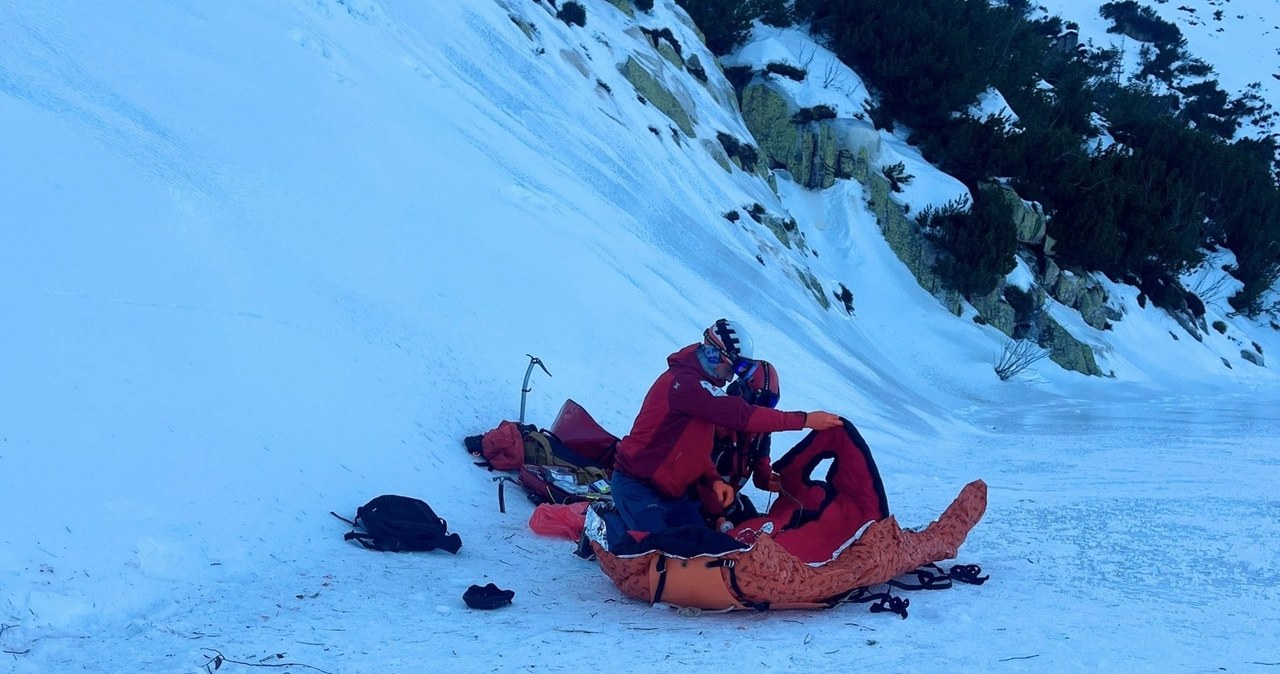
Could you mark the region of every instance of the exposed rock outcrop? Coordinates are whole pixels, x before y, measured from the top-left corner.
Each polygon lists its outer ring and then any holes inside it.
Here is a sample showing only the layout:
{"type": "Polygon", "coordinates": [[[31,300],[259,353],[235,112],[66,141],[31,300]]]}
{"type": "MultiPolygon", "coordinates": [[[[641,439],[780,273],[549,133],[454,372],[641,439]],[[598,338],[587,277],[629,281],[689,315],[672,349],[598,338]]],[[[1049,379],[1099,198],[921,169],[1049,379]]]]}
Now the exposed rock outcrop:
{"type": "MultiPolygon", "coordinates": [[[[687,69],[691,72],[697,72],[708,73],[705,79],[700,77],[696,78],[708,91],[715,100],[717,105],[726,110],[738,111],[739,107],[737,95],[732,86],[723,76],[713,77],[708,72],[697,54],[690,54],[685,63],[687,69]]],[[[713,59],[711,69],[718,71],[718,66],[713,59]]]]}
{"type": "Polygon", "coordinates": [[[1041,206],[1037,203],[1024,201],[1013,189],[1006,186],[1000,186],[1000,193],[1003,199],[1010,205],[1019,242],[1028,245],[1038,245],[1043,243],[1046,235],[1047,219],[1041,206]]]}
{"type": "Polygon", "coordinates": [[[798,124],[791,121],[796,110],[784,95],[761,80],[750,84],[743,90],[741,108],[743,117],[771,166],[786,168],[800,184],[810,189],[824,189],[833,185],[836,179],[853,177],[854,154],[850,148],[842,147],[837,129],[841,120],[828,120],[798,124]]]}
{"type": "Polygon", "coordinates": [[[619,70],[632,85],[638,94],[673,121],[681,131],[690,137],[695,137],[693,113],[689,109],[691,105],[686,105],[647,68],[635,56],[631,56],[619,70]]]}
{"type": "Polygon", "coordinates": [[[611,4],[628,16],[630,18],[634,18],[634,11],[629,0],[606,0],[611,4]]]}
{"type": "Polygon", "coordinates": [[[916,221],[906,215],[902,206],[891,198],[891,188],[888,179],[879,173],[867,170],[865,151],[859,155],[863,173],[867,176],[864,184],[868,194],[868,206],[876,216],[882,232],[891,249],[908,268],[921,286],[936,297],[954,314],[959,315],[962,310],[962,299],[958,292],[945,286],[934,270],[935,254],[931,246],[924,238],[916,221]]]}
{"type": "Polygon", "coordinates": [[[1041,317],[1038,343],[1049,351],[1049,359],[1065,369],[1093,376],[1101,376],[1102,372],[1097,363],[1092,348],[1078,340],[1056,321],[1046,314],[1041,317]]]}
{"type": "Polygon", "coordinates": [[[1121,314],[1108,305],[1106,291],[1096,280],[1080,271],[1063,270],[1054,274],[1054,280],[1051,285],[1047,276],[1041,279],[1041,283],[1050,290],[1050,294],[1061,303],[1080,312],[1085,322],[1091,326],[1100,329],[1106,329],[1112,320],[1120,320],[1121,314]]]}
{"type": "Polygon", "coordinates": [[[699,143],[702,147],[713,159],[719,165],[727,172],[732,172],[733,167],[737,164],[729,157],[720,143],[714,140],[708,139],[700,139],[699,143]]]}
{"type": "Polygon", "coordinates": [[[969,298],[970,304],[976,309],[986,322],[1010,337],[1014,337],[1017,323],[1017,315],[1015,310],[1005,298],[1001,288],[996,288],[986,295],[969,298]]]}

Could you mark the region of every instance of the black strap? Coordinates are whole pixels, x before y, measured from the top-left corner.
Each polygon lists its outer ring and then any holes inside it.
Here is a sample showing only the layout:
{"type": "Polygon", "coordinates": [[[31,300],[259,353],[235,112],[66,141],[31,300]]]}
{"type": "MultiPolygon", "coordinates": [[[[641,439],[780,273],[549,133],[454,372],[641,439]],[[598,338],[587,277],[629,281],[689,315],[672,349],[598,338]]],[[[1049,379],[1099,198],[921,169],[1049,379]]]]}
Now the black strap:
{"type": "Polygon", "coordinates": [[[906,619],[909,615],[907,609],[910,603],[909,599],[897,597],[890,595],[886,592],[884,597],[870,607],[871,613],[887,612],[891,612],[899,615],[902,619],[906,619]]]}
{"type": "MultiPolygon", "coordinates": [[[[718,559],[706,563],[707,568],[723,567],[729,570],[730,589],[737,601],[743,605],[758,611],[764,611],[769,609],[769,603],[753,601],[745,598],[737,581],[734,561],[730,559],[718,559]]],[[[659,576],[658,582],[653,601],[655,604],[660,602],[664,591],[667,578],[666,571],[667,559],[666,555],[659,555],[656,570],[659,576]]]]}
{"type": "MultiPolygon", "coordinates": [[[[366,533],[359,533],[355,531],[351,531],[344,535],[344,540],[347,541],[355,540],[367,549],[383,551],[383,549],[374,545],[369,542],[374,540],[372,536],[366,533]]],[[[329,513],[336,518],[354,527],[360,526],[355,522],[340,515],[333,511],[329,513]]]]}
{"type": "MultiPolygon", "coordinates": [[[[895,579],[886,582],[885,585],[903,590],[938,590],[951,588],[953,582],[975,585],[981,585],[988,580],[990,576],[981,576],[981,568],[977,565],[955,565],[950,570],[946,570],[934,563],[928,563],[899,577],[915,576],[917,583],[895,579]]],[[[833,607],[842,603],[873,603],[869,610],[874,613],[887,612],[894,613],[905,619],[908,615],[909,599],[896,597],[888,590],[873,593],[868,587],[861,587],[833,597],[823,602],[833,607]]]]}
{"type": "Polygon", "coordinates": [[[352,531],[344,535],[344,540],[354,540],[367,549],[379,551],[386,551],[386,549],[377,545],[375,539],[370,535],[352,531]]]}
{"type": "Polygon", "coordinates": [[[907,609],[909,605],[909,599],[895,597],[888,591],[874,593],[865,587],[855,589],[840,601],[851,603],[868,603],[875,602],[870,608],[871,613],[890,612],[898,615],[905,620],[908,616],[907,609]]]}
{"type": "Polygon", "coordinates": [[[657,572],[659,577],[657,586],[652,603],[656,604],[660,602],[665,588],[666,580],[666,556],[659,555],[656,567],[657,572]]]}
{"type": "Polygon", "coordinates": [[[895,579],[889,580],[886,584],[899,589],[911,591],[922,590],[942,590],[951,588],[953,578],[950,573],[933,563],[928,563],[904,575],[904,576],[915,575],[916,583],[895,579]]]}
{"type": "Polygon", "coordinates": [[[980,576],[981,572],[981,566],[974,564],[953,566],[949,572],[951,579],[965,584],[976,585],[983,585],[991,576],[980,576]]]}
{"type": "Polygon", "coordinates": [[[729,572],[729,577],[730,589],[734,595],[736,600],[743,605],[758,611],[764,611],[770,608],[770,602],[758,602],[746,598],[738,583],[736,573],[736,566],[733,559],[719,559],[707,563],[707,568],[712,568],[716,567],[727,568],[729,572]]]}
{"type": "Polygon", "coordinates": [[[955,565],[949,570],[945,570],[934,563],[929,563],[890,581],[885,584],[904,590],[912,591],[921,590],[939,590],[952,588],[952,581],[972,585],[981,585],[989,580],[989,576],[981,576],[981,567],[975,564],[965,565],[955,565]],[[917,582],[913,583],[899,579],[908,576],[915,576],[917,582]]]}

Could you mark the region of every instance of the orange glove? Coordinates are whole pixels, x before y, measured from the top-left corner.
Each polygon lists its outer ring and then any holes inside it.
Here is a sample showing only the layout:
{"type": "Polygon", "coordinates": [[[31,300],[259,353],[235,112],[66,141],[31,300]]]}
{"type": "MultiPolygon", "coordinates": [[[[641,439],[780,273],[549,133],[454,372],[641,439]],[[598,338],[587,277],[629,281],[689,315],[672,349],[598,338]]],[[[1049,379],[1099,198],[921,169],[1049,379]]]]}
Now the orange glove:
{"type": "Polygon", "coordinates": [[[806,428],[820,431],[841,426],[843,422],[839,416],[825,411],[814,411],[806,413],[807,415],[804,427],[806,428]]]}
{"type": "Polygon", "coordinates": [[[723,508],[727,508],[733,503],[735,494],[733,487],[722,481],[712,483],[711,488],[713,492],[723,508]]]}

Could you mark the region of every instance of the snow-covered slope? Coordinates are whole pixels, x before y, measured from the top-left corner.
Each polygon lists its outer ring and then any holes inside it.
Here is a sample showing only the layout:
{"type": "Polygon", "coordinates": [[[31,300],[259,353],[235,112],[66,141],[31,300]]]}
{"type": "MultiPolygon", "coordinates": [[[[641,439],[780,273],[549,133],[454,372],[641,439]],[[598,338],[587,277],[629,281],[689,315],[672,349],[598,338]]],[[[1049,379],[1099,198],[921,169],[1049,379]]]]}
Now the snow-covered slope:
{"type": "MultiPolygon", "coordinates": [[[[1087,379],[1046,364],[1014,382],[999,382],[990,368],[1000,342],[993,330],[953,318],[893,259],[852,182],[815,195],[781,180],[777,198],[757,176],[722,169],[699,142],[670,132],[671,120],[638,99],[617,68],[630,56],[661,63],[649,42],[612,3],[589,1],[586,27],[566,26],[541,2],[284,1],[238,5],[174,2],[128,6],[19,0],[0,5],[0,354],[0,593],[0,670],[23,672],[199,672],[220,651],[225,672],[293,662],[297,671],[576,670],[608,651],[639,650],[673,666],[741,662],[746,669],[830,669],[836,653],[894,670],[1024,666],[1095,671],[1117,649],[1172,666],[1244,664],[1277,630],[1275,586],[1265,564],[1280,548],[1272,528],[1277,385],[1271,369],[1215,364],[1212,345],[1170,340],[1157,315],[1135,309],[1108,342],[1126,359],[1115,380],[1087,379]],[[997,574],[985,588],[918,598],[904,624],[846,609],[819,614],[684,617],[625,601],[597,569],[527,531],[528,505],[515,498],[498,514],[491,474],[472,466],[459,440],[517,414],[528,353],[543,358],[553,376],[534,373],[528,420],[547,426],[564,398],[576,398],[613,432],[624,433],[665,356],[724,314],[744,322],[785,381],[782,407],[839,411],[865,431],[903,524],[925,523],[972,477],[992,483],[992,511],[961,554],[997,574]],[[459,556],[374,554],[342,542],[338,520],[378,493],[412,494],[429,500],[465,540],[459,556]],[[770,231],[721,216],[752,201],[795,215],[816,256],[779,247],[770,231]],[[794,276],[799,269],[851,283],[856,315],[821,308],[794,276]],[[466,611],[459,598],[469,584],[493,581],[517,591],[516,605],[490,615],[466,611]],[[1216,596],[1197,601],[1147,578],[1132,560],[1170,568],[1216,596]],[[1186,640],[1172,650],[1155,644],[1169,633],[1186,640]]],[[[667,72],[697,110],[696,133],[746,132],[739,119],[691,76],[667,72]]],[[[634,21],[665,28],[711,63],[672,1],[634,21]]],[[[1280,353],[1266,326],[1233,322],[1232,328],[1280,353]]]]}

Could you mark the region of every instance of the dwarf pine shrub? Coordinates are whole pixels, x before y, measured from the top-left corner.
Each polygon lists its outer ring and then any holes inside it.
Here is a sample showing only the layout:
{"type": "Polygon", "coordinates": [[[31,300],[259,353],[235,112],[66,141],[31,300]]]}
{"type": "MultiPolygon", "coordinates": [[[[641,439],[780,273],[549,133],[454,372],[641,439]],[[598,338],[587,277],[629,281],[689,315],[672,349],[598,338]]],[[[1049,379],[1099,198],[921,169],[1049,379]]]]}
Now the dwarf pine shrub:
{"type": "Polygon", "coordinates": [[[584,6],[577,2],[570,1],[563,4],[556,14],[557,18],[563,21],[568,25],[577,25],[581,27],[585,27],[586,19],[586,12],[584,6]]]}

